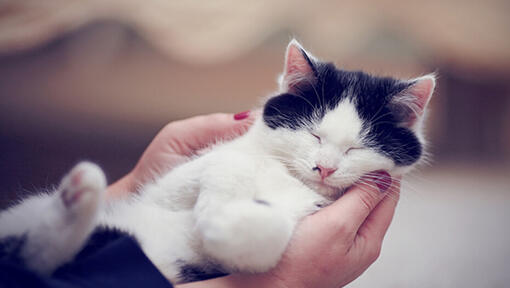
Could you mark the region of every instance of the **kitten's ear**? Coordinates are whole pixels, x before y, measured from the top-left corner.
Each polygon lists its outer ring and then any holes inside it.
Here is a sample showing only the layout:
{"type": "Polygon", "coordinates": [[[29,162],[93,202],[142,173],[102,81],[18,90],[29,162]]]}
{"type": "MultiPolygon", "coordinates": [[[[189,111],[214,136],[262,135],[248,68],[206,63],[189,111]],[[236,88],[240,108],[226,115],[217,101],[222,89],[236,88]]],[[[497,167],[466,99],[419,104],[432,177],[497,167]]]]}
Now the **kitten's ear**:
{"type": "Polygon", "coordinates": [[[404,126],[410,128],[414,128],[415,124],[421,119],[434,91],[436,81],[436,77],[434,74],[431,74],[408,81],[410,86],[403,91],[393,97],[390,102],[390,108],[402,124],[404,126]]]}
{"type": "Polygon", "coordinates": [[[310,53],[306,52],[304,48],[299,44],[297,40],[294,39],[290,41],[287,47],[285,59],[284,71],[279,80],[280,88],[281,92],[286,92],[290,91],[300,83],[307,80],[309,84],[315,81],[315,70],[314,63],[316,60],[310,53]]]}

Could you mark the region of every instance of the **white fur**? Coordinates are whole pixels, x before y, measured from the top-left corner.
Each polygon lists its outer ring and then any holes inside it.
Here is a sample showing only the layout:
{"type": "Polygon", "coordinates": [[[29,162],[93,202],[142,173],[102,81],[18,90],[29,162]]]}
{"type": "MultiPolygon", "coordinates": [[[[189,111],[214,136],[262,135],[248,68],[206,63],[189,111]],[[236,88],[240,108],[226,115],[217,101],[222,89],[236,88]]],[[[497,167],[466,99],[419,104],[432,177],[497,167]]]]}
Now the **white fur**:
{"type": "Polygon", "coordinates": [[[30,198],[0,215],[0,237],[28,234],[28,244],[23,254],[31,267],[42,273],[49,273],[64,262],[69,261],[82,246],[95,223],[123,230],[135,236],[146,254],[165,276],[175,283],[179,282],[179,262],[217,265],[228,271],[258,272],[267,270],[276,265],[287,245],[294,229],[300,219],[339,197],[344,189],[350,186],[363,175],[374,170],[385,170],[394,175],[405,173],[405,169],[396,167],[392,160],[372,149],[363,146],[362,122],[350,100],[345,100],[326,114],[316,127],[295,130],[279,128],[271,129],[259,118],[246,134],[229,142],[217,145],[208,152],[172,170],[127,199],[111,202],[99,214],[99,220],[95,222],[98,204],[104,189],[104,177],[97,167],[88,163],[78,165],[63,181],[57,193],[30,198]],[[323,180],[314,168],[318,165],[337,169],[334,173],[323,180]],[[85,186],[87,193],[66,207],[66,199],[72,196],[72,191],[82,191],[85,186]],[[70,180],[75,174],[84,173],[78,184],[70,180]],[[312,133],[321,137],[319,141],[312,133]]]}
{"type": "MultiPolygon", "coordinates": [[[[180,260],[188,263],[210,263],[219,265],[229,271],[260,272],[273,267],[279,260],[289,241],[295,226],[301,218],[315,211],[340,195],[342,189],[351,185],[365,173],[381,169],[391,171],[395,167],[391,160],[370,149],[358,149],[347,152],[350,147],[359,147],[361,140],[361,122],[352,103],[343,101],[327,115],[314,131],[321,137],[321,143],[306,130],[270,129],[259,119],[246,134],[230,142],[218,145],[209,152],[176,168],[153,183],[142,188],[137,195],[108,204],[100,215],[99,224],[129,232],[137,238],[146,254],[165,276],[174,282],[178,282],[179,266],[175,263],[180,260]],[[318,164],[334,166],[338,170],[322,182],[319,174],[311,169],[318,164]]],[[[0,216],[1,236],[30,232],[29,239],[37,242],[28,246],[30,250],[44,251],[44,255],[35,257],[31,254],[32,267],[43,273],[52,271],[55,267],[72,258],[77,249],[85,240],[69,241],[70,237],[79,231],[91,232],[89,226],[68,220],[67,211],[58,193],[31,198],[0,216]],[[75,245],[67,249],[61,248],[75,245]]],[[[86,168],[86,175],[97,173],[97,167],[83,164],[80,169],[86,168]]],[[[80,212],[86,219],[92,219],[93,209],[80,212]]],[[[86,182],[89,186],[99,179],[104,179],[102,175],[96,176],[86,182]]],[[[98,196],[102,186],[96,187],[98,196]]]]}
{"type": "MultiPolygon", "coordinates": [[[[350,102],[344,102],[326,116],[316,130],[322,137],[321,143],[306,130],[270,129],[259,119],[246,134],[230,142],[218,145],[209,152],[176,168],[153,183],[142,188],[138,194],[127,199],[110,203],[103,209],[98,222],[102,225],[117,228],[130,233],[138,239],[144,251],[166,277],[178,283],[179,267],[175,264],[179,259],[187,263],[214,263],[230,271],[260,272],[269,269],[277,263],[290,239],[293,229],[299,220],[339,196],[339,189],[349,186],[363,174],[378,169],[392,169],[391,161],[372,151],[359,151],[345,154],[346,148],[359,145],[361,122],[350,102]],[[338,165],[338,170],[321,184],[319,174],[311,169],[317,164],[332,161],[329,165],[338,165]],[[338,132],[346,134],[339,138],[338,132]]],[[[34,260],[34,267],[51,267],[51,269],[36,269],[41,272],[50,272],[64,261],[70,260],[75,254],[61,248],[74,243],[82,245],[83,241],[69,241],[70,236],[62,237],[66,231],[82,231],[90,232],[90,228],[68,220],[60,191],[53,195],[47,195],[31,198],[0,216],[1,235],[20,235],[26,231],[37,234],[28,238],[38,242],[30,246],[45,252],[44,261],[34,260]],[[32,213],[45,216],[35,221],[32,213]]],[[[97,174],[97,167],[82,164],[78,168],[86,170],[85,176],[97,174]]],[[[102,176],[97,176],[82,179],[90,186],[102,176]]],[[[68,179],[76,174],[75,169],[63,181],[63,187],[70,186],[68,179]]],[[[93,214],[95,210],[82,211],[83,216],[93,214]]],[[[101,191],[101,185],[94,190],[101,191]]]]}
{"type": "Polygon", "coordinates": [[[25,237],[25,244],[20,254],[27,266],[42,274],[49,274],[57,267],[73,258],[83,245],[96,224],[96,216],[101,204],[106,184],[106,180],[100,168],[91,163],[83,162],[75,167],[68,176],[64,177],[60,186],[54,194],[42,194],[27,199],[20,204],[0,214],[0,239],[9,236],[25,237]],[[77,177],[75,182],[72,177],[77,177]]]}
{"type": "Polygon", "coordinates": [[[218,264],[229,271],[260,272],[273,267],[281,256],[299,219],[339,196],[338,191],[349,186],[367,172],[382,169],[391,171],[394,166],[392,161],[369,149],[345,153],[349,147],[360,145],[361,121],[350,102],[343,102],[333,111],[327,115],[317,129],[322,137],[322,144],[306,131],[293,131],[285,129],[272,130],[258,120],[247,134],[227,143],[215,147],[208,153],[178,167],[154,183],[145,187],[138,196],[119,203],[112,203],[100,222],[111,227],[119,227],[135,235],[149,257],[169,279],[176,281],[178,274],[177,260],[183,260],[189,263],[203,263],[207,261],[218,264]],[[318,163],[332,159],[339,169],[321,184],[320,175],[311,169],[318,163]],[[345,137],[338,137],[338,132],[345,133],[345,137]],[[333,123],[346,123],[339,126],[333,123]]]}

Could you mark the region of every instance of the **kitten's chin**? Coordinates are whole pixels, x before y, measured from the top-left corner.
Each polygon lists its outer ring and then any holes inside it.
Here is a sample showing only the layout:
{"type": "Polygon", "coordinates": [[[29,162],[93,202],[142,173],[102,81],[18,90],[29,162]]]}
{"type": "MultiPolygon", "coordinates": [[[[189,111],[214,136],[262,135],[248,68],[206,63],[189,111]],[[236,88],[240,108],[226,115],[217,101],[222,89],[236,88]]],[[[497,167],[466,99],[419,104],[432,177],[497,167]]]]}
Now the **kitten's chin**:
{"type": "Polygon", "coordinates": [[[331,200],[335,200],[342,196],[345,191],[346,191],[348,187],[337,187],[331,186],[319,181],[306,181],[305,184],[313,190],[317,192],[318,194],[322,195],[331,200]]]}
{"type": "Polygon", "coordinates": [[[325,183],[321,181],[314,179],[310,179],[308,175],[304,175],[299,173],[292,173],[296,178],[301,180],[301,182],[319,194],[331,200],[335,200],[339,198],[352,184],[344,186],[332,186],[325,183]]]}

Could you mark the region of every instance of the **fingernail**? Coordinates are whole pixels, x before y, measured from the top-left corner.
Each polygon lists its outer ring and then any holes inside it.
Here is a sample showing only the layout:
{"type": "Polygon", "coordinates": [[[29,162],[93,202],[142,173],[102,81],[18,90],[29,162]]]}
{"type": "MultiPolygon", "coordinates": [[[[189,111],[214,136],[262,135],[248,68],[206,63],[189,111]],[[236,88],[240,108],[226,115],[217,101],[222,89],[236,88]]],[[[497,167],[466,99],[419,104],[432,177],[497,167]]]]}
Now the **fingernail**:
{"type": "Polygon", "coordinates": [[[237,121],[245,119],[249,117],[250,113],[250,111],[248,110],[246,111],[240,112],[234,115],[234,120],[238,120],[237,121]]]}
{"type": "Polygon", "coordinates": [[[379,189],[381,193],[385,192],[391,185],[392,183],[392,179],[390,175],[385,171],[376,171],[375,174],[372,179],[379,189]]]}

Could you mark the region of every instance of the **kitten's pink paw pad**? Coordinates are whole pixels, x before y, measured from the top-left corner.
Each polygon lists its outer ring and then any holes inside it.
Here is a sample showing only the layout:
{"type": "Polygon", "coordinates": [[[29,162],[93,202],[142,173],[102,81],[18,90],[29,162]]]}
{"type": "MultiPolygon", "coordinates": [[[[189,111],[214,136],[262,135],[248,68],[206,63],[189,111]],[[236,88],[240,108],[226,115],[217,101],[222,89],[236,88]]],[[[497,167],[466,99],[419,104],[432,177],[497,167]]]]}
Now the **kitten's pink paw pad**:
{"type": "Polygon", "coordinates": [[[71,184],[74,185],[80,185],[80,184],[82,177],[83,173],[85,173],[85,171],[83,170],[79,170],[75,172],[71,175],[71,184]]]}
{"type": "Polygon", "coordinates": [[[62,181],[60,189],[61,189],[61,195],[62,201],[67,208],[74,206],[81,202],[98,202],[92,200],[97,200],[106,188],[106,180],[103,172],[97,165],[87,162],[82,162],[75,166],[67,176],[62,181]]]}
{"type": "Polygon", "coordinates": [[[65,206],[68,208],[70,207],[79,200],[80,197],[84,190],[77,190],[73,191],[73,190],[64,189],[62,192],[62,200],[65,206]]]}

